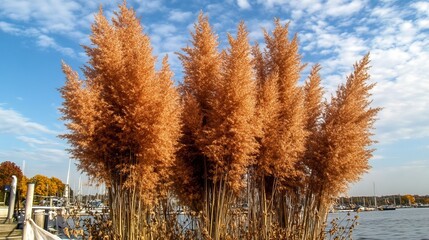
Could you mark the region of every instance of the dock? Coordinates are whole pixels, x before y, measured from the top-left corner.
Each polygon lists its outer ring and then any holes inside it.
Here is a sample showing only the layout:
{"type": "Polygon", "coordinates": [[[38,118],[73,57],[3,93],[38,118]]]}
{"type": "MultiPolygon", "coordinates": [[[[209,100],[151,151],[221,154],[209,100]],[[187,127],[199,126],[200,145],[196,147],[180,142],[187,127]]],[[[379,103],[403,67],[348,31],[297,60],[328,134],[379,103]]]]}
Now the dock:
{"type": "Polygon", "coordinates": [[[12,222],[6,221],[8,211],[8,207],[6,206],[0,206],[0,240],[9,239],[22,239],[22,229],[17,229],[18,222],[12,222]]]}

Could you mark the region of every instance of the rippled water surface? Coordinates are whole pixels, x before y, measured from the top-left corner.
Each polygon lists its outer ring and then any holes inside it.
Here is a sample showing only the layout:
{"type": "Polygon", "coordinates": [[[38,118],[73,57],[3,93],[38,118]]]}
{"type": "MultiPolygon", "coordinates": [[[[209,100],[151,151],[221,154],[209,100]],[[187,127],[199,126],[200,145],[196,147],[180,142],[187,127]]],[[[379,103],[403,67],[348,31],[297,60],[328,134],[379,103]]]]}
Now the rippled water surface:
{"type": "MultiPolygon", "coordinates": [[[[396,239],[409,240],[407,239],[429,240],[429,208],[406,208],[389,211],[359,212],[358,226],[353,230],[353,239],[357,240],[362,239],[360,240],[392,239],[396,239]]],[[[333,213],[329,215],[328,221],[336,217],[343,219],[348,213],[333,213]]],[[[353,213],[347,218],[352,218],[357,213],[353,213]]]]}

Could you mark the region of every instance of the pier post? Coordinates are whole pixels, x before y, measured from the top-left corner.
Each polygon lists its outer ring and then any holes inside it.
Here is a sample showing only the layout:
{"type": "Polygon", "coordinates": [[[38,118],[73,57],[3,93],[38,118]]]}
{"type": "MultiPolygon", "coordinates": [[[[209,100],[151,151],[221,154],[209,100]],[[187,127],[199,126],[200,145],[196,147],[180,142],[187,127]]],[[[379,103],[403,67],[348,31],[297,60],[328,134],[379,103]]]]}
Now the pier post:
{"type": "Polygon", "coordinates": [[[23,237],[26,237],[26,227],[25,227],[28,223],[27,224],[27,220],[31,219],[32,211],[33,199],[35,183],[29,183],[27,187],[27,194],[25,208],[24,228],[23,231],[23,237]]]}
{"type": "Polygon", "coordinates": [[[10,192],[9,205],[8,210],[7,221],[12,222],[12,219],[15,207],[16,192],[17,184],[17,177],[14,175],[12,175],[12,180],[10,192]]]}

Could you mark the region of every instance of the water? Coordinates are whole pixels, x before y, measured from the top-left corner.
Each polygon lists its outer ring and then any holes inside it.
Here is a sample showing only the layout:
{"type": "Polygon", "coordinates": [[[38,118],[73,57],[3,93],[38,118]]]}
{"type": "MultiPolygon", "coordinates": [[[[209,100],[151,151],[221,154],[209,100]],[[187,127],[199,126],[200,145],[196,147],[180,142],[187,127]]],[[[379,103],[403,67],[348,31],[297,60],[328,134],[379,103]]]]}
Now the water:
{"type": "MultiPolygon", "coordinates": [[[[429,208],[405,208],[389,211],[383,211],[361,212],[359,214],[358,224],[353,231],[353,239],[358,240],[381,240],[387,239],[391,240],[396,239],[406,240],[410,239],[423,240],[429,240],[429,208]]],[[[350,217],[345,215],[348,213],[334,213],[329,214],[328,221],[336,217],[343,219],[344,217],[349,218],[353,218],[356,213],[351,213],[350,217]]]]}

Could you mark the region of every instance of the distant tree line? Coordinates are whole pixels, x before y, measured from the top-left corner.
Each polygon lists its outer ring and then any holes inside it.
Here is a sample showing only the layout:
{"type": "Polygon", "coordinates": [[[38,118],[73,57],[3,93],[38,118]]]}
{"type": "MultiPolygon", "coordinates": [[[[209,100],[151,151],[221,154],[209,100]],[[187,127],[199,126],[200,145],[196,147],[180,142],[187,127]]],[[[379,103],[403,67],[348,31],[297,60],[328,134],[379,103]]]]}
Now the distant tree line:
{"type": "Polygon", "coordinates": [[[378,206],[383,205],[392,205],[413,206],[416,204],[429,204],[429,195],[415,195],[407,194],[401,195],[397,195],[375,196],[364,196],[344,197],[340,197],[336,199],[336,205],[345,205],[347,206],[352,205],[371,206],[375,206],[375,198],[378,206]]]}
{"type": "Polygon", "coordinates": [[[349,183],[357,181],[369,168],[368,160],[372,157],[372,130],[378,108],[371,108],[370,91],[374,85],[369,82],[369,54],[355,64],[353,71],[328,100],[324,100],[320,74],[321,65],[315,64],[304,84],[299,86],[302,70],[306,67],[299,52],[297,35],[290,39],[288,26],[275,19],[273,32],[264,31],[265,39],[264,47],[249,44],[248,33],[243,22],[238,25],[236,36],[228,35],[229,46],[220,52],[217,35],[213,31],[207,17],[201,13],[191,35],[190,45],[178,53],[183,66],[184,79],[177,87],[173,83],[173,74],[165,57],[159,70],[155,69],[156,60],[150,42],[133,10],[123,3],[109,22],[100,9],[92,26],[91,45],[84,47],[89,60],[82,69],[84,80],[66,64],[62,64],[67,83],[60,89],[64,101],[61,110],[68,132],[61,136],[69,142],[71,155],[78,160],[78,168],[96,180],[105,183],[108,188],[111,226],[104,235],[111,239],[177,239],[181,238],[216,239],[316,239],[324,237],[328,210],[338,195],[346,190],[349,183]],[[197,223],[195,228],[188,229],[170,213],[178,208],[186,210],[184,214],[197,223]],[[176,198],[180,202],[172,209],[176,198]]]}
{"type": "Polygon", "coordinates": [[[12,179],[12,175],[18,176],[17,177],[18,182],[17,189],[18,196],[17,201],[26,197],[27,189],[27,183],[35,183],[35,187],[34,194],[41,196],[55,196],[62,197],[64,193],[65,188],[65,184],[59,179],[55,177],[48,178],[48,177],[39,174],[34,176],[31,178],[27,178],[22,172],[21,168],[14,163],[10,161],[5,161],[0,164],[0,198],[4,203],[4,196],[5,186],[10,186],[12,179]]]}

